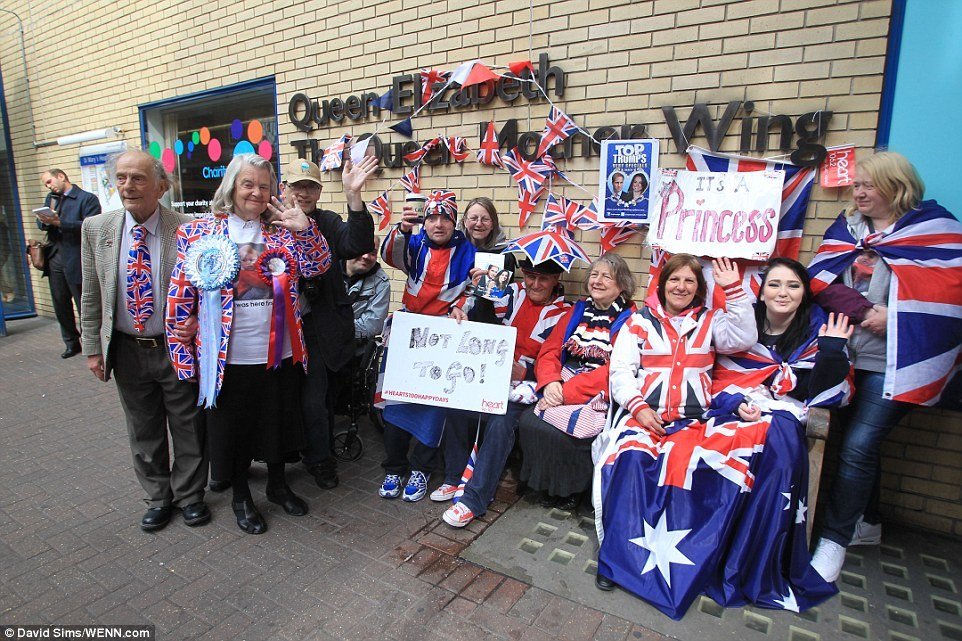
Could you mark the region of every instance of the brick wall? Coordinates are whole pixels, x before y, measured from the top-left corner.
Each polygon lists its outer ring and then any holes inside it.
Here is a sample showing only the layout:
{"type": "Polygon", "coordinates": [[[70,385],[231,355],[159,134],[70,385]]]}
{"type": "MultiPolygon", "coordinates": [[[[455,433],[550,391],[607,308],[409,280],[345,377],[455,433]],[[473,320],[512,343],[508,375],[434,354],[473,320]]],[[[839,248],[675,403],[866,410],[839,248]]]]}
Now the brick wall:
{"type": "MultiPolygon", "coordinates": [[[[48,166],[58,166],[80,179],[76,147],[33,149],[32,142],[95,128],[119,125],[131,146],[140,145],[137,105],[272,75],[276,78],[282,161],[295,157],[290,140],[306,138],[286,119],[288,100],[298,91],[317,98],[386,91],[393,76],[426,67],[452,69],[460,62],[476,58],[499,65],[545,52],[566,74],[566,92],[558,104],[587,130],[604,125],[643,124],[662,143],[661,166],[682,166],[660,107],[674,105],[683,123],[693,103],[704,101],[718,118],[729,100],[754,101],[754,115],[783,114],[793,117],[820,109],[834,112],[824,144],[855,143],[861,156],[868,154],[875,140],[888,26],[889,1],[781,0],[726,1],[722,0],[580,0],[527,2],[462,0],[313,1],[273,0],[163,0],[147,3],[64,3],[11,0],[5,6],[23,16],[31,100],[27,100],[15,22],[0,14],[0,52],[23,210],[29,212],[45,195],[37,176],[48,166]]],[[[962,475],[956,462],[962,451],[962,418],[956,414],[919,411],[896,430],[886,446],[884,505],[891,518],[962,536],[962,475]]],[[[423,141],[439,132],[467,137],[470,145],[478,144],[478,122],[519,118],[521,131],[540,130],[548,105],[521,99],[509,106],[501,102],[414,119],[416,137],[423,141]]],[[[424,169],[423,185],[452,188],[462,202],[480,194],[494,198],[509,236],[517,232],[513,182],[507,174],[471,162],[424,169]]],[[[827,225],[843,207],[848,194],[815,188],[806,225],[802,261],[808,259],[827,225]]],[[[593,191],[598,182],[596,159],[575,158],[561,163],[573,180],[593,191]]],[[[638,237],[619,248],[641,281],[648,268],[648,253],[638,237]]],[[[337,177],[326,177],[321,201],[335,209],[343,209],[337,177]]],[[[352,126],[346,120],[343,128],[328,125],[310,135],[325,145],[352,126]]],[[[370,198],[399,176],[401,169],[389,169],[371,185],[370,198]]],[[[40,313],[51,314],[45,282],[35,282],[35,295],[40,313]]],[[[578,188],[555,182],[554,191],[574,199],[588,199],[578,188]]],[[[721,148],[737,150],[739,127],[737,118],[721,148]]],[[[590,254],[599,253],[597,234],[588,232],[580,239],[590,254]]],[[[374,119],[352,125],[355,135],[373,131],[374,119]]],[[[576,295],[583,270],[574,270],[568,292],[576,295]]],[[[396,306],[401,283],[394,273],[396,306]]],[[[27,237],[38,236],[28,219],[27,237]]],[[[701,131],[692,142],[707,145],[701,131]]],[[[384,142],[404,140],[389,132],[384,142]]]]}

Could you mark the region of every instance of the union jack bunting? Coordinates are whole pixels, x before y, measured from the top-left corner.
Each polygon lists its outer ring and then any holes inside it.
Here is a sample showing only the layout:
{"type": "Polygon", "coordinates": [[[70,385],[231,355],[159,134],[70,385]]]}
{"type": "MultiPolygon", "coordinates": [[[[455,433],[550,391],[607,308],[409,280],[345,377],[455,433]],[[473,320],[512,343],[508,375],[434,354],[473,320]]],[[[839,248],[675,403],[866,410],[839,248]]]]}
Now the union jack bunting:
{"type": "Polygon", "coordinates": [[[151,259],[146,241],[147,228],[140,224],[136,224],[131,231],[133,240],[129,249],[126,274],[126,288],[125,297],[127,310],[137,331],[143,333],[147,320],[153,315],[153,301],[151,259]]]}
{"type": "Polygon", "coordinates": [[[404,160],[413,163],[417,163],[421,161],[425,155],[440,144],[442,138],[439,136],[427,142],[419,149],[404,155],[404,160]]]}
{"type": "Polygon", "coordinates": [[[413,166],[410,171],[398,179],[401,184],[407,193],[420,193],[420,164],[413,166]]]}
{"type": "Polygon", "coordinates": [[[549,193],[542,222],[542,229],[555,229],[559,231],[570,231],[577,227],[577,222],[585,218],[588,209],[579,203],[560,196],[549,193]]]}
{"type": "Polygon", "coordinates": [[[430,70],[420,69],[420,74],[422,86],[422,96],[421,105],[426,104],[433,97],[434,89],[434,85],[438,83],[443,83],[447,81],[451,74],[450,72],[431,69],[430,70]]]}
{"type": "Polygon", "coordinates": [[[346,145],[352,138],[351,134],[344,134],[340,139],[325,149],[323,155],[319,168],[323,172],[327,172],[341,167],[343,162],[343,156],[346,145]]]}
{"type": "Polygon", "coordinates": [[[524,253],[535,265],[550,260],[556,263],[567,272],[575,260],[581,260],[588,264],[592,262],[585,251],[573,240],[564,234],[551,230],[542,230],[513,240],[508,243],[502,253],[517,251],[524,253]]]}
{"type": "Polygon", "coordinates": [[[552,106],[548,117],[545,122],[545,127],[542,133],[540,143],[537,152],[537,157],[539,158],[545,155],[550,148],[563,141],[579,129],[567,114],[556,107],[552,106]]]}
{"type": "Polygon", "coordinates": [[[518,199],[519,211],[519,228],[522,229],[526,228],[527,222],[530,216],[534,211],[540,198],[544,191],[544,188],[534,193],[528,192],[522,189],[519,184],[519,195],[518,199]]]}
{"type": "Polygon", "coordinates": [[[466,141],[463,137],[457,136],[451,136],[444,138],[444,142],[452,158],[457,162],[462,162],[469,156],[470,151],[467,147],[466,141]]]}
{"type": "Polygon", "coordinates": [[[390,203],[388,195],[389,191],[385,191],[368,205],[368,210],[380,217],[378,227],[379,231],[383,231],[389,225],[392,214],[390,207],[390,203]]]}
{"type": "Polygon", "coordinates": [[[556,170],[553,161],[549,164],[541,158],[530,161],[524,159],[517,147],[516,147],[501,155],[501,159],[504,167],[508,169],[512,176],[518,184],[520,188],[532,193],[538,193],[556,170]]]}
{"type": "Polygon", "coordinates": [[[891,227],[859,239],[853,237],[843,213],[829,228],[808,270],[812,278],[812,287],[816,294],[835,281],[865,249],[874,251],[891,270],[890,303],[887,309],[887,351],[890,356],[887,360],[883,392],[886,398],[920,405],[962,408],[962,224],[935,201],[928,200],[902,216],[891,227]]]}
{"type": "MultiPolygon", "coordinates": [[[[690,146],[688,150],[688,160],[686,166],[687,170],[721,172],[777,170],[786,171],[782,194],[782,202],[775,249],[772,255],[798,259],[805,219],[815,174],[814,168],[710,151],[696,146],[690,146]]],[[[760,285],[760,264],[738,258],[733,262],[737,264],[746,290],[756,296],[760,285]]],[[[724,295],[715,286],[711,276],[710,261],[701,259],[708,288],[707,305],[724,307],[724,295]]],[[[650,272],[651,278],[648,293],[653,293],[661,267],[672,254],[658,251],[653,253],[650,272]]]]}
{"type": "Polygon", "coordinates": [[[479,163],[490,166],[502,166],[500,148],[497,139],[494,121],[489,121],[487,128],[477,153],[477,158],[479,163]]]}
{"type": "Polygon", "coordinates": [[[617,222],[619,223],[602,224],[600,238],[602,252],[607,252],[612,250],[616,247],[639,233],[639,229],[629,222],[617,222]]]}

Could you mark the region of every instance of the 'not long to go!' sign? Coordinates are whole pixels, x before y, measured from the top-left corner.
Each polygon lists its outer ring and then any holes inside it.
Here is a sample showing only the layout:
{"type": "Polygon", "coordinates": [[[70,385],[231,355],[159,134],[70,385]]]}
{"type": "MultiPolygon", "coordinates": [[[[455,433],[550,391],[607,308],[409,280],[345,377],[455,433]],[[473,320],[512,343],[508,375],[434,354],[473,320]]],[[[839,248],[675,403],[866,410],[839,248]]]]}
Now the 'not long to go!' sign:
{"type": "Polygon", "coordinates": [[[649,240],[652,247],[674,253],[687,253],[699,256],[740,258],[767,260],[775,247],[784,175],[784,171],[772,170],[749,172],[701,172],[661,169],[657,197],[651,212],[649,240]]]}
{"type": "Polygon", "coordinates": [[[393,315],[382,392],[384,399],[498,414],[506,414],[517,329],[513,327],[465,321],[460,324],[449,318],[398,312],[393,315]]]}

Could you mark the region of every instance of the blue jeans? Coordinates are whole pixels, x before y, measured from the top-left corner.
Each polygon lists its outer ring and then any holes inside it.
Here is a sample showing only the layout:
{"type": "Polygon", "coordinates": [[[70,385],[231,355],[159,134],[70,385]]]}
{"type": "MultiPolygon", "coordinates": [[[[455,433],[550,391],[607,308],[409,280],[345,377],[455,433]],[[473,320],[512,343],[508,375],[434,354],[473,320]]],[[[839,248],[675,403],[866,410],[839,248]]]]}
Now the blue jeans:
{"type": "Polygon", "coordinates": [[[846,547],[852,538],[857,520],[862,513],[870,514],[874,511],[873,500],[877,500],[880,475],[880,445],[897,423],[912,409],[913,405],[883,398],[884,373],[857,370],[855,376],[855,398],[851,406],[842,412],[842,423],[846,425],[839,456],[839,464],[826,513],[822,536],[846,547]]]}
{"type": "MultiPolygon", "coordinates": [[[[514,445],[520,416],[528,406],[509,401],[506,415],[487,415],[487,422],[483,429],[483,439],[480,445],[472,478],[467,484],[460,500],[477,516],[483,515],[494,496],[507,459],[514,445]]],[[[453,410],[448,412],[448,420],[442,444],[445,458],[445,484],[458,485],[469,458],[477,430],[479,413],[453,410]]]]}

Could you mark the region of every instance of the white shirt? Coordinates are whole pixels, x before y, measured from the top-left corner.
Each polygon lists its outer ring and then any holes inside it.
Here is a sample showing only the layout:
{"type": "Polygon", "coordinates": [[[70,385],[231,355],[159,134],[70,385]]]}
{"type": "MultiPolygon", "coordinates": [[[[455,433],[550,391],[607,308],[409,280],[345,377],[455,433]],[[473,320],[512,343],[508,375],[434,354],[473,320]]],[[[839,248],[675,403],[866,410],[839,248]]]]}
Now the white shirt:
{"type": "Polygon", "coordinates": [[[145,329],[142,334],[135,329],[133,319],[127,309],[127,266],[130,249],[133,244],[133,229],[138,224],[130,212],[125,212],[125,218],[118,258],[118,276],[117,297],[115,306],[114,329],[133,336],[163,337],[164,333],[164,314],[167,292],[158,290],[158,283],[161,278],[161,265],[163,257],[162,241],[157,232],[160,226],[160,205],[143,224],[147,232],[145,239],[150,257],[153,304],[153,314],[145,321],[145,329]]]}

